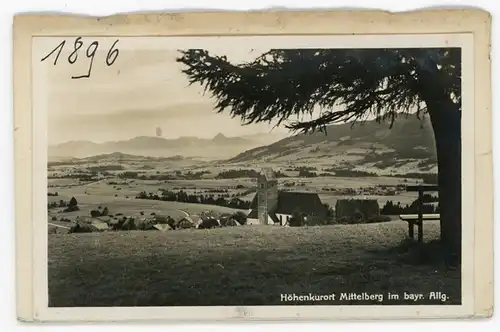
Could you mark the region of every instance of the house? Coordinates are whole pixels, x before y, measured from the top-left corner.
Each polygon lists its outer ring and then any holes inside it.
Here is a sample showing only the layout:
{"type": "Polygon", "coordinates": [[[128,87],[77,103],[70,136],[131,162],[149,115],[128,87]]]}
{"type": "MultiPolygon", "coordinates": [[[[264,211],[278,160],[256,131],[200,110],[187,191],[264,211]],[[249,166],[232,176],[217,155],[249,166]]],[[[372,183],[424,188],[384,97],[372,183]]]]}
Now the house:
{"type": "Polygon", "coordinates": [[[168,216],[164,215],[160,215],[156,214],[157,215],[154,215],[152,219],[153,219],[158,223],[166,224],[167,223],[169,219],[168,216]]]}
{"type": "Polygon", "coordinates": [[[187,217],[195,226],[196,228],[202,221],[203,223],[203,220],[201,216],[197,215],[191,215],[187,217]]]}
{"type": "Polygon", "coordinates": [[[238,221],[231,217],[222,217],[219,222],[222,228],[223,227],[240,226],[242,225],[238,222],[238,221]]]}
{"type": "Polygon", "coordinates": [[[175,224],[177,228],[188,228],[189,224],[193,225],[190,227],[196,227],[203,221],[201,217],[198,215],[190,215],[188,216],[184,216],[178,219],[175,224]]]}
{"type": "Polygon", "coordinates": [[[103,222],[94,221],[90,224],[92,231],[98,232],[107,231],[109,228],[108,224],[107,224],[103,222]]]}
{"type": "Polygon", "coordinates": [[[97,219],[94,219],[96,218],[85,216],[77,216],[75,222],[81,224],[90,224],[97,219]]]}
{"type": "Polygon", "coordinates": [[[192,219],[191,216],[184,216],[176,221],[175,224],[175,228],[178,229],[185,229],[192,228],[196,227],[196,225],[192,219]]]}
{"type": "Polygon", "coordinates": [[[102,216],[94,218],[104,223],[110,224],[112,219],[110,216],[102,216]]]}
{"type": "Polygon", "coordinates": [[[159,223],[157,219],[153,217],[151,217],[145,216],[147,217],[142,216],[142,217],[137,218],[137,221],[141,223],[159,223]]]}
{"type": "Polygon", "coordinates": [[[170,225],[166,224],[157,224],[153,225],[154,230],[155,229],[163,232],[172,230],[172,226],[171,228],[170,225]]]}
{"type": "Polygon", "coordinates": [[[114,217],[113,218],[112,217],[108,223],[108,225],[112,226],[114,225],[118,225],[120,222],[122,218],[114,217]]]}
{"type": "Polygon", "coordinates": [[[302,192],[292,192],[278,191],[278,187],[277,180],[271,168],[264,168],[260,173],[257,180],[257,192],[252,201],[249,210],[247,224],[271,224],[286,225],[294,213],[300,213],[307,221],[307,218],[326,218],[328,211],[316,193],[302,192]]]}

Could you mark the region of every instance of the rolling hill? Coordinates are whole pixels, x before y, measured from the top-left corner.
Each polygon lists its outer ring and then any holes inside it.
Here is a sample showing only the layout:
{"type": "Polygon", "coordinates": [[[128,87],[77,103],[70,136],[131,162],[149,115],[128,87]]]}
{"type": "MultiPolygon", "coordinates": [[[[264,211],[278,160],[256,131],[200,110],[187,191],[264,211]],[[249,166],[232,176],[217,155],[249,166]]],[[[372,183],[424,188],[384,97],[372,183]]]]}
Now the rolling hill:
{"type": "Polygon", "coordinates": [[[398,173],[411,172],[436,172],[436,159],[434,139],[431,125],[428,118],[419,119],[413,115],[396,119],[392,129],[388,121],[383,121],[379,124],[376,120],[354,125],[350,123],[328,126],[326,133],[301,134],[285,138],[269,145],[248,150],[228,160],[230,164],[267,163],[290,163],[330,165],[334,167],[342,167],[381,173],[394,172],[398,173]]]}

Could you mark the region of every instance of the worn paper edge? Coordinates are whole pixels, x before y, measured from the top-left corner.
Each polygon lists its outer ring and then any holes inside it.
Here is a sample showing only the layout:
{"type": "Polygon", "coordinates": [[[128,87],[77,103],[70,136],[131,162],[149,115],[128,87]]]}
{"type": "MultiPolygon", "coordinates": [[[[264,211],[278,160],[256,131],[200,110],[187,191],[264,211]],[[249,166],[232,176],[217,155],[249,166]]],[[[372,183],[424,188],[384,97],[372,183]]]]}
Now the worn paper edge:
{"type": "Polygon", "coordinates": [[[365,10],[286,11],[278,10],[241,12],[229,11],[210,12],[148,13],[121,14],[103,17],[90,17],[67,14],[19,14],[14,17],[13,31],[14,115],[14,134],[16,241],[16,286],[18,319],[22,321],[34,321],[37,314],[33,305],[33,238],[32,223],[33,217],[32,204],[24,204],[32,189],[32,173],[21,170],[32,169],[32,150],[33,146],[31,100],[21,97],[19,91],[31,93],[31,62],[26,63],[25,59],[31,59],[31,37],[36,36],[64,35],[179,36],[228,35],[254,35],[341,34],[345,35],[362,34],[405,34],[458,33],[471,32],[474,36],[475,60],[475,76],[476,158],[475,224],[474,311],[470,317],[490,317],[493,311],[493,204],[491,114],[491,78],[490,69],[491,15],[482,9],[457,9],[441,10],[432,9],[428,10],[395,13],[365,10]]]}

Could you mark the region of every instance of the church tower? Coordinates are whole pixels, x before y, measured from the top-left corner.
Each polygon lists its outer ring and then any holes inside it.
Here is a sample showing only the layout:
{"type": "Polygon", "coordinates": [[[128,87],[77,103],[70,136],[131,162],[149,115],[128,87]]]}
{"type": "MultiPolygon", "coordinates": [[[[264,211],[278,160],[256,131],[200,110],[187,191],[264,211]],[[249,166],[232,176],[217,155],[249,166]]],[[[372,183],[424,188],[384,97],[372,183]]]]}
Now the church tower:
{"type": "Polygon", "coordinates": [[[257,196],[258,202],[258,216],[260,224],[266,225],[269,224],[269,214],[275,211],[277,207],[278,201],[278,189],[277,180],[272,169],[273,168],[262,168],[258,178],[257,196]]]}

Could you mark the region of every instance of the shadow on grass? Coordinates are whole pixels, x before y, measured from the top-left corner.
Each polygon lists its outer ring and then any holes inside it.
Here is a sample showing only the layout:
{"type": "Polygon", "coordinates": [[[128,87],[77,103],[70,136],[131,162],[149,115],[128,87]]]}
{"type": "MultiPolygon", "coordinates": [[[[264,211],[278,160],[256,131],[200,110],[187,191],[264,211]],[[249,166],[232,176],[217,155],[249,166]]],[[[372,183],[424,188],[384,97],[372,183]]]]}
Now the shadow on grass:
{"type": "Polygon", "coordinates": [[[409,304],[418,305],[441,304],[461,304],[460,272],[446,270],[434,242],[419,244],[403,241],[399,246],[376,250],[342,247],[344,248],[306,245],[297,248],[279,249],[258,249],[247,248],[227,252],[217,249],[196,253],[171,250],[156,250],[144,251],[131,255],[112,253],[88,256],[77,260],[49,264],[49,307],[100,306],[191,306],[224,305],[352,305],[409,304]],[[282,294],[337,294],[336,301],[282,302],[282,294]],[[372,294],[381,294],[385,296],[383,302],[375,299],[354,300],[348,297],[341,300],[341,293],[372,294]],[[448,296],[446,302],[428,298],[431,292],[442,292],[448,296]],[[418,301],[406,297],[406,293],[423,294],[424,298],[418,301]],[[401,295],[398,299],[387,300],[388,292],[401,295]]]}
{"type": "Polygon", "coordinates": [[[450,264],[449,258],[446,255],[439,240],[434,240],[421,243],[408,238],[401,241],[397,246],[379,249],[372,249],[368,251],[376,255],[390,255],[395,257],[399,261],[404,264],[419,265],[424,265],[438,267],[444,267],[449,270],[460,270],[460,265],[455,262],[450,264]]]}

